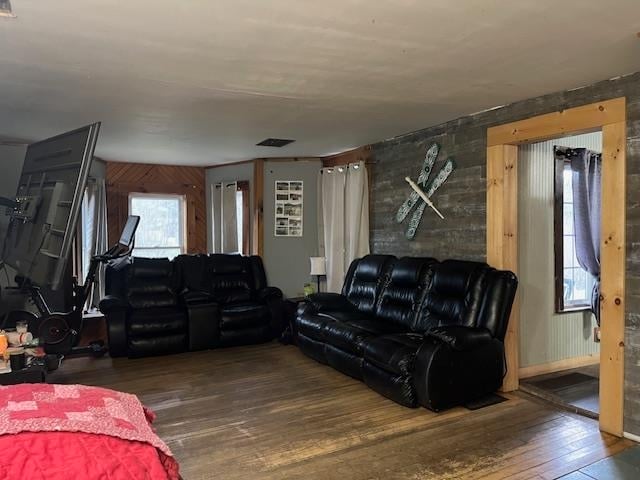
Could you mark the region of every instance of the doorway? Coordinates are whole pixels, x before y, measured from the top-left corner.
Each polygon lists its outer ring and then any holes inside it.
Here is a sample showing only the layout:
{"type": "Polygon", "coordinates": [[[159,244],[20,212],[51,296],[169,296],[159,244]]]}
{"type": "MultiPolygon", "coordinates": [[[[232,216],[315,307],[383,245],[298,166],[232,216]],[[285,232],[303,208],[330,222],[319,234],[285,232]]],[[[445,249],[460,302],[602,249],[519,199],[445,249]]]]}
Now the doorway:
{"type": "MultiPolygon", "coordinates": [[[[620,180],[626,178],[626,102],[624,97],[556,112],[490,128],[487,132],[487,261],[495,267],[509,269],[518,273],[519,258],[518,237],[518,145],[602,129],[602,211],[607,213],[603,217],[601,227],[601,277],[600,300],[601,330],[600,352],[601,357],[599,390],[600,408],[599,425],[602,430],[620,437],[623,432],[624,364],[625,262],[626,182],[620,180]]],[[[519,389],[519,300],[517,299],[510,320],[505,344],[508,371],[502,386],[505,391],[519,389]]]]}
{"type": "Polygon", "coordinates": [[[580,414],[597,419],[599,412],[599,335],[594,300],[599,278],[599,253],[593,245],[599,245],[601,160],[602,134],[600,130],[595,132],[568,136],[519,146],[518,194],[520,314],[519,369],[520,389],[580,414]],[[592,189],[581,188],[588,184],[592,189]]]}

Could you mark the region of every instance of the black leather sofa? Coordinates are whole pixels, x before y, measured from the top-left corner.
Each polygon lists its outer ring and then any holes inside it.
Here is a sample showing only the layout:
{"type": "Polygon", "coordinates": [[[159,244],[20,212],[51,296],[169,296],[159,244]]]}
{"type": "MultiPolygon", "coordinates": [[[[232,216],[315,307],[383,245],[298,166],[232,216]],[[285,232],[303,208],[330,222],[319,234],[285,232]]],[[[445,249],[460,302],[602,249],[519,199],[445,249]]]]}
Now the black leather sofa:
{"type": "Polygon", "coordinates": [[[494,269],[483,263],[452,260],[439,262],[431,258],[397,258],[385,255],[369,255],[353,262],[348,270],[341,294],[314,294],[298,309],[295,328],[296,343],[305,354],[367,384],[370,388],[403,405],[410,407],[422,406],[437,411],[465,403],[493,392],[501,386],[505,370],[503,342],[517,286],[517,278],[513,273],[494,269]]]}
{"type": "Polygon", "coordinates": [[[283,295],[279,289],[267,286],[264,268],[259,256],[215,255],[181,255],[174,260],[127,257],[111,262],[106,271],[106,296],[100,303],[100,310],[105,314],[110,355],[114,357],[122,356],[137,357],[166,354],[228,346],[266,342],[281,334],[283,322],[283,295]]]}

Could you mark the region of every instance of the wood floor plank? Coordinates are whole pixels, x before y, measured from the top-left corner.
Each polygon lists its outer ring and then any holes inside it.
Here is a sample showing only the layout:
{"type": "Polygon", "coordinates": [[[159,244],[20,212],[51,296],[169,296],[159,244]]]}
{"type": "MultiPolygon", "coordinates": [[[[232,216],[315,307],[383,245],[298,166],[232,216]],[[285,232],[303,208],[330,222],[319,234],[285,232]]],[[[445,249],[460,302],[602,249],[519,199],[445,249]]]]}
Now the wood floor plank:
{"type": "Polygon", "coordinates": [[[308,478],[324,480],[421,479],[550,479],[575,470],[628,447],[631,443],[599,432],[597,422],[560,410],[524,394],[506,394],[508,401],[475,411],[456,408],[437,414],[424,409],[408,409],[383,398],[362,384],[306,357],[296,347],[268,344],[135,360],[77,358],[66,361],[62,369],[51,376],[51,382],[78,383],[104,386],[136,394],[158,414],[155,427],[179,460],[184,480],[216,478],[270,480],[308,478]]]}

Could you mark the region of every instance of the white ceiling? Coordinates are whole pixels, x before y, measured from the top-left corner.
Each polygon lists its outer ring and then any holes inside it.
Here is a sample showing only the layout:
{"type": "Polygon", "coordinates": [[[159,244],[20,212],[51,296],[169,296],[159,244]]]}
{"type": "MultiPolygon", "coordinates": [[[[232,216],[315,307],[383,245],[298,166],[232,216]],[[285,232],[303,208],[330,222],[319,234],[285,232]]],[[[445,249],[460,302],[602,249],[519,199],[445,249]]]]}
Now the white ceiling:
{"type": "Polygon", "coordinates": [[[208,165],[265,156],[313,156],[334,153],[408,132],[490,107],[569,88],[640,70],[640,0],[318,0],[11,0],[17,19],[0,19],[0,137],[36,140],[101,119],[103,124],[96,154],[110,160],[195,165],[208,165]],[[253,145],[267,137],[294,138],[297,142],[280,150],[253,145]]]}

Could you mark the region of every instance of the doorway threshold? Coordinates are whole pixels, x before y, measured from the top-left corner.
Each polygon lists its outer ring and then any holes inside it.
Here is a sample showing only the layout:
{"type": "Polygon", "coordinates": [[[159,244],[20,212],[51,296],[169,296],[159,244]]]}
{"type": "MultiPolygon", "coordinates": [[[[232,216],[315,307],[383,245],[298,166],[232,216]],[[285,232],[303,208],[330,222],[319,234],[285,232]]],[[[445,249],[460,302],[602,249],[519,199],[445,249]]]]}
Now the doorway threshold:
{"type": "Polygon", "coordinates": [[[593,419],[599,419],[599,386],[598,365],[590,367],[574,369],[542,375],[521,380],[520,385],[520,390],[551,403],[565,410],[593,419]]]}

